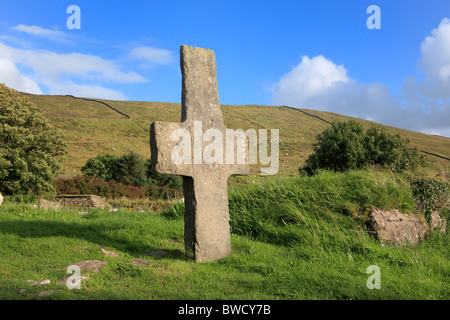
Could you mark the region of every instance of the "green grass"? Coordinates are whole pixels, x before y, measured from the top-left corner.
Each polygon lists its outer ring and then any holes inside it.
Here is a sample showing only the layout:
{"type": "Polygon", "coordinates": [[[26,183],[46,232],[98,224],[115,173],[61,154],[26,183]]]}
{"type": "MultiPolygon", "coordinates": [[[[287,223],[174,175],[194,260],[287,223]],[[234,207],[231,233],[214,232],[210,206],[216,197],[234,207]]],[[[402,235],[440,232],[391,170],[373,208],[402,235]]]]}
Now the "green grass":
{"type": "Polygon", "coordinates": [[[407,212],[413,212],[411,191],[404,177],[381,172],[359,171],[346,174],[322,173],[313,177],[298,177],[269,180],[265,183],[248,185],[231,191],[229,196],[232,233],[232,256],[214,262],[196,263],[185,259],[183,253],[183,204],[178,204],[163,212],[135,212],[122,209],[116,212],[93,210],[87,215],[79,215],[73,211],[45,211],[6,201],[0,209],[0,299],[284,299],[450,299],[449,236],[432,233],[426,241],[414,247],[399,248],[381,244],[370,236],[364,225],[367,209],[373,206],[384,208],[399,208],[407,212]],[[70,290],[56,281],[67,275],[66,268],[74,262],[91,259],[107,260],[107,265],[98,272],[81,272],[91,277],[79,290],[70,290]],[[366,271],[370,265],[379,265],[381,272],[381,289],[368,290],[366,283],[369,276],[366,271]],[[146,267],[137,267],[130,264],[136,257],[153,261],[146,267]],[[52,284],[44,286],[30,286],[26,281],[50,279],[52,284]],[[144,254],[156,250],[165,250],[169,255],[150,258],[144,254]],[[46,297],[36,297],[36,293],[48,290],[62,290],[46,297]],[[100,251],[100,247],[117,252],[117,257],[104,256],[100,251]]]}

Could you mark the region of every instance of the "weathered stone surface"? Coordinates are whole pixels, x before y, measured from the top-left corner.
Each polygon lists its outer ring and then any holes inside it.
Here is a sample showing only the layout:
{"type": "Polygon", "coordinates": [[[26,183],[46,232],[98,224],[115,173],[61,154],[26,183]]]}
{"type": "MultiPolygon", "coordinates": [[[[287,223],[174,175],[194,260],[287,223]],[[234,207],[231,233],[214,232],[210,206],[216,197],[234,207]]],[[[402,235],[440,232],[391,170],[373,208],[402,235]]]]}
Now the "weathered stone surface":
{"type": "Polygon", "coordinates": [[[44,291],[36,293],[35,296],[44,297],[44,296],[48,296],[57,292],[63,291],[61,290],[47,290],[49,291],[44,291]]]}
{"type": "Polygon", "coordinates": [[[382,241],[386,241],[390,244],[396,245],[415,244],[424,239],[427,228],[421,220],[415,214],[407,215],[403,214],[397,210],[385,211],[378,209],[373,209],[370,215],[370,226],[376,238],[382,241]]]}
{"type": "MultiPolygon", "coordinates": [[[[154,168],[159,173],[183,175],[183,187],[185,203],[185,249],[187,257],[191,257],[196,261],[211,261],[230,255],[231,249],[227,187],[227,180],[229,176],[235,174],[248,175],[249,169],[248,164],[207,164],[203,162],[199,163],[195,161],[195,149],[191,154],[193,160],[191,164],[181,163],[176,164],[171,158],[173,148],[177,145],[178,141],[172,141],[171,136],[176,129],[183,129],[190,133],[193,146],[195,142],[194,123],[201,123],[201,132],[213,128],[219,130],[225,138],[226,128],[223,122],[219,102],[215,56],[213,51],[207,49],[184,46],[180,48],[182,80],[182,100],[181,123],[175,123],[155,122],[151,125],[150,134],[151,155],[154,168]]],[[[202,153],[205,148],[204,143],[201,148],[202,153]]]]}
{"type": "Polygon", "coordinates": [[[51,284],[51,280],[47,279],[38,281],[31,280],[27,280],[28,283],[33,286],[40,285],[46,285],[51,284]]]}
{"type": "Polygon", "coordinates": [[[438,211],[433,211],[431,215],[430,228],[433,230],[438,229],[439,231],[440,232],[445,234],[446,232],[446,220],[441,217],[438,211]]]}
{"type": "Polygon", "coordinates": [[[154,260],[148,260],[137,258],[135,258],[131,264],[137,267],[144,267],[149,265],[151,263],[156,261],[154,260]]]}
{"type": "Polygon", "coordinates": [[[56,211],[61,209],[61,205],[58,202],[50,201],[44,199],[40,199],[39,202],[38,208],[40,209],[51,210],[56,210],[56,211]]]}
{"type": "Polygon", "coordinates": [[[102,253],[108,256],[118,256],[118,253],[111,251],[101,248],[100,249],[101,253],[102,253]]]}
{"type": "Polygon", "coordinates": [[[54,201],[58,203],[63,207],[70,208],[82,208],[86,210],[93,209],[104,209],[110,207],[109,204],[104,201],[100,196],[94,195],[56,195],[54,201]]]}
{"type": "Polygon", "coordinates": [[[72,265],[78,266],[80,269],[81,270],[88,270],[92,271],[99,272],[101,268],[107,264],[107,262],[106,261],[96,260],[85,260],[87,261],[82,261],[71,264],[72,265]]]}

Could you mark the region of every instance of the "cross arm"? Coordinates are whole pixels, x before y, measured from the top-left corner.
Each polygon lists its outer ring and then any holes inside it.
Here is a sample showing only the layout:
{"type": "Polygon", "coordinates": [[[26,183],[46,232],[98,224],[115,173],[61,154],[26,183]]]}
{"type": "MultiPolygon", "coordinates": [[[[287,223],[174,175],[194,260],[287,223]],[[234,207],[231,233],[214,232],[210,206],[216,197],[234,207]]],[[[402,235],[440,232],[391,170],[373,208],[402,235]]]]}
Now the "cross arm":
{"type": "Polygon", "coordinates": [[[172,158],[172,152],[178,143],[178,141],[172,139],[173,132],[184,127],[182,123],[177,123],[157,121],[151,124],[150,131],[151,161],[154,170],[159,173],[164,174],[170,174],[186,176],[193,176],[193,170],[192,165],[180,163],[180,164],[175,163],[172,158]]]}

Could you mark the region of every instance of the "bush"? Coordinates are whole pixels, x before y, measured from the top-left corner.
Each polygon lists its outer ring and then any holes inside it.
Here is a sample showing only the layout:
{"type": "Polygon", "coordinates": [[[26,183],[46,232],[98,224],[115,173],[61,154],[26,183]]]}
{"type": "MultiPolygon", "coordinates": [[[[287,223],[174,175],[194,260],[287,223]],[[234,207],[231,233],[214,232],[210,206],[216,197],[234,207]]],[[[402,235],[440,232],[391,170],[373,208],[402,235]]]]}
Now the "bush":
{"type": "Polygon", "coordinates": [[[306,162],[306,166],[300,169],[312,174],[319,169],[324,169],[342,172],[355,169],[360,169],[372,165],[378,165],[399,172],[407,170],[412,170],[424,163],[424,158],[417,149],[409,147],[409,140],[401,138],[399,134],[393,135],[387,132],[385,128],[380,125],[373,126],[365,132],[360,124],[353,120],[346,122],[334,121],[331,126],[318,135],[318,141],[314,146],[314,153],[310,155],[306,162]]]}
{"type": "Polygon", "coordinates": [[[363,129],[361,125],[355,121],[351,120],[347,122],[334,122],[331,127],[325,130],[318,135],[318,141],[314,146],[314,153],[306,160],[306,167],[314,171],[319,168],[328,169],[335,171],[345,171],[351,169],[357,169],[363,167],[364,163],[364,151],[361,137],[363,136],[363,129]]]}
{"type": "Polygon", "coordinates": [[[146,175],[149,180],[149,183],[160,186],[166,186],[170,188],[178,189],[182,189],[183,185],[183,181],[181,177],[180,176],[164,174],[157,173],[157,172],[153,170],[151,163],[151,159],[148,159],[145,164],[146,168],[146,175]]]}
{"type": "Polygon", "coordinates": [[[365,158],[367,163],[388,167],[399,172],[414,169],[424,163],[424,157],[421,155],[416,147],[412,148],[409,147],[409,139],[402,139],[399,134],[393,135],[388,133],[385,128],[380,125],[375,125],[369,128],[363,138],[363,142],[365,150],[365,158]]]}
{"type": "Polygon", "coordinates": [[[86,163],[81,170],[83,174],[103,179],[106,181],[110,181],[114,180],[126,185],[141,186],[155,185],[156,186],[166,186],[169,188],[178,189],[182,189],[183,183],[181,177],[177,176],[157,173],[152,168],[151,163],[151,159],[145,160],[139,155],[133,152],[128,152],[130,153],[118,157],[110,155],[101,155],[94,158],[88,159],[86,163]]]}
{"type": "Polygon", "coordinates": [[[108,155],[101,155],[94,158],[88,159],[86,163],[81,170],[85,175],[92,176],[104,179],[104,180],[109,181],[114,179],[114,170],[115,164],[117,160],[116,156],[106,154],[108,155]]]}
{"type": "Polygon", "coordinates": [[[52,181],[53,177],[61,168],[57,157],[66,153],[66,147],[61,134],[49,124],[40,110],[25,96],[1,83],[0,86],[0,192],[6,194],[16,194],[39,193],[45,191],[53,191],[52,181]]]}
{"type": "Polygon", "coordinates": [[[429,223],[431,219],[431,215],[433,211],[438,211],[444,214],[444,216],[448,216],[450,209],[450,187],[449,183],[437,181],[437,180],[426,178],[418,178],[410,181],[411,186],[413,194],[416,200],[416,205],[418,210],[424,214],[429,223]]]}
{"type": "Polygon", "coordinates": [[[116,181],[126,185],[141,186],[147,185],[148,180],[146,176],[146,170],[145,161],[139,154],[130,151],[129,153],[118,157],[110,155],[101,155],[94,158],[88,159],[86,163],[81,170],[83,174],[103,179],[107,181],[115,180],[116,181]]]}
{"type": "Polygon", "coordinates": [[[148,179],[146,175],[146,171],[145,160],[138,154],[133,152],[129,152],[128,154],[123,155],[116,160],[113,167],[113,179],[117,181],[126,185],[140,186],[144,186],[148,184],[148,179]]]}

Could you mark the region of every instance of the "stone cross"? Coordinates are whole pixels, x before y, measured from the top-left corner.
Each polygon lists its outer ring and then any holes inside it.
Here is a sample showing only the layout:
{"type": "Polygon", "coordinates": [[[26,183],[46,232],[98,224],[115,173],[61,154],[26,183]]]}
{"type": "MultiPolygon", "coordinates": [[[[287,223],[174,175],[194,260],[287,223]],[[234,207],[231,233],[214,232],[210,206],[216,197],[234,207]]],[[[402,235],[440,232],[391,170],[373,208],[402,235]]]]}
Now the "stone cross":
{"type": "Polygon", "coordinates": [[[155,122],[151,125],[150,140],[152,162],[155,170],[160,173],[180,175],[183,177],[183,187],[185,202],[185,221],[184,234],[186,255],[196,261],[211,261],[231,255],[231,247],[228,202],[227,183],[228,177],[235,174],[248,175],[249,169],[248,163],[239,164],[199,162],[195,159],[199,152],[203,152],[205,148],[202,141],[198,150],[198,132],[202,133],[212,128],[220,131],[225,138],[227,130],[223,122],[219,102],[215,56],[213,50],[186,46],[182,45],[180,49],[180,60],[182,76],[182,102],[181,123],[155,122]],[[176,147],[178,142],[173,140],[172,133],[180,129],[189,132],[193,148],[192,157],[190,163],[175,163],[172,158],[172,150],[176,147]]]}

